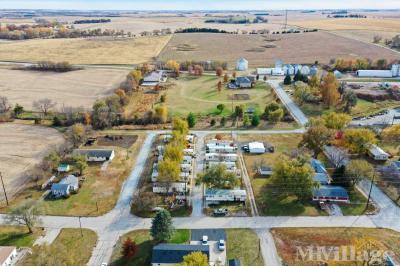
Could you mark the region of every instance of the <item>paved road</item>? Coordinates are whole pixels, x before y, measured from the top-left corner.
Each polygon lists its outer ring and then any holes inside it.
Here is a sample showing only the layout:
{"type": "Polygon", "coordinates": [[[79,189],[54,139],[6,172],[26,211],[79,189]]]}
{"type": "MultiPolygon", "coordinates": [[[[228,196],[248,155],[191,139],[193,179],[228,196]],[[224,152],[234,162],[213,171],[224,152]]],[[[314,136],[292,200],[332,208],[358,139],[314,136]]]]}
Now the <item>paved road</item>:
{"type": "Polygon", "coordinates": [[[267,266],[279,266],[283,265],[277,251],[273,237],[269,229],[256,229],[256,232],[260,240],[261,251],[264,261],[264,265],[267,266]]]}
{"type": "Polygon", "coordinates": [[[283,81],[279,80],[268,80],[267,83],[269,83],[276,93],[289,112],[291,113],[293,117],[300,125],[304,126],[308,123],[308,119],[300,109],[289,96],[284,90],[280,84],[283,81]]]}
{"type": "Polygon", "coordinates": [[[191,216],[194,217],[200,217],[204,216],[203,209],[203,184],[195,185],[196,177],[197,179],[197,174],[202,172],[204,169],[204,161],[205,151],[204,144],[205,146],[204,137],[207,135],[202,132],[196,134],[197,139],[196,152],[195,167],[193,175],[192,192],[191,198],[192,204],[192,212],[191,216]]]}

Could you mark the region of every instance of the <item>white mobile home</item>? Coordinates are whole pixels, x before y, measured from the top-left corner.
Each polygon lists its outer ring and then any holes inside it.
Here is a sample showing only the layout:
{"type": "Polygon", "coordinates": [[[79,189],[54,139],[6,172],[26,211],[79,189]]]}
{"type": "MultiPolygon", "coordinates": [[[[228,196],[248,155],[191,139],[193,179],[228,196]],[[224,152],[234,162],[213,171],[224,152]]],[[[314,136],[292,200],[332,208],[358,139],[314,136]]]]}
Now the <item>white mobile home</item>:
{"type": "Polygon", "coordinates": [[[230,202],[245,202],[247,197],[247,195],[246,190],[232,189],[233,190],[225,189],[207,189],[205,193],[205,200],[209,203],[230,202]]]}
{"type": "MultiPolygon", "coordinates": [[[[184,193],[186,189],[186,193],[187,192],[189,187],[187,183],[185,182],[174,182],[169,185],[168,193],[177,192],[184,193]]],[[[155,182],[157,183],[153,183],[153,193],[166,193],[167,189],[167,184],[163,183],[161,183],[155,182]]]]}
{"type": "Polygon", "coordinates": [[[207,163],[208,167],[210,167],[218,165],[225,165],[227,170],[231,170],[232,171],[236,170],[236,163],[234,162],[222,162],[210,161],[207,163]]]}
{"type": "Polygon", "coordinates": [[[389,78],[393,77],[392,71],[390,70],[358,70],[356,73],[358,77],[370,77],[385,78],[389,78]]]}
{"type": "Polygon", "coordinates": [[[76,154],[78,154],[86,156],[87,161],[90,162],[98,162],[111,161],[115,157],[115,153],[114,150],[100,149],[75,149],[73,153],[76,154]]]}
{"type": "Polygon", "coordinates": [[[206,153],[205,156],[205,160],[208,161],[221,161],[236,162],[238,157],[239,156],[235,153],[206,153]]]}
{"type": "Polygon", "coordinates": [[[389,154],[384,151],[378,146],[374,144],[373,144],[369,146],[368,152],[369,156],[375,160],[380,161],[385,161],[389,159],[389,154]]]}
{"type": "Polygon", "coordinates": [[[237,148],[236,146],[230,146],[212,145],[207,145],[206,150],[209,153],[232,153],[236,152],[237,148]]]}

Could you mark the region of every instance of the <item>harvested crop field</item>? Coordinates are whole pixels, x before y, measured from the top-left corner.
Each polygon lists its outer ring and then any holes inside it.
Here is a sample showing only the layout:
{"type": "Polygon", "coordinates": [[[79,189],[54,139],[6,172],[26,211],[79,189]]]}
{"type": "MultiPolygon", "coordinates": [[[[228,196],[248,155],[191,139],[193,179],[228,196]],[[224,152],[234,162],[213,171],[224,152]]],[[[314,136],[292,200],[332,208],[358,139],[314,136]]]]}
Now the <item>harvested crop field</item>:
{"type": "Polygon", "coordinates": [[[234,68],[236,60],[240,57],[244,57],[248,60],[251,67],[273,65],[277,59],[281,59],[286,63],[313,63],[317,60],[321,63],[328,63],[331,58],[370,58],[374,60],[381,58],[385,58],[391,60],[400,58],[400,54],[386,49],[347,38],[324,32],[316,32],[312,33],[262,36],[264,35],[237,35],[204,33],[182,34],[175,34],[171,40],[160,54],[158,59],[163,60],[174,59],[179,61],[192,60],[201,60],[205,61],[210,60],[227,61],[230,68],[234,68]]]}
{"type": "MultiPolygon", "coordinates": [[[[2,123],[0,126],[0,170],[2,173],[7,191],[9,197],[16,193],[21,186],[21,184],[24,184],[27,177],[25,174],[30,168],[41,161],[44,156],[53,149],[58,146],[63,144],[65,140],[63,136],[57,130],[47,127],[27,125],[12,123],[2,123]]],[[[0,201],[4,200],[4,194],[0,192],[0,201]]]]}
{"type": "Polygon", "coordinates": [[[161,36],[157,37],[145,37],[130,39],[120,39],[116,40],[111,38],[81,39],[40,39],[0,43],[0,61],[11,61],[34,62],[48,60],[58,62],[63,61],[67,61],[73,64],[138,64],[153,60],[159,53],[170,39],[170,36],[161,36]]]}
{"type": "Polygon", "coordinates": [[[10,103],[14,105],[17,103],[21,105],[26,109],[31,110],[33,101],[44,98],[49,98],[56,102],[58,107],[66,106],[90,108],[96,100],[112,93],[113,89],[123,81],[128,72],[127,70],[107,69],[87,69],[62,73],[15,70],[0,68],[0,95],[7,97],[10,103]]]}

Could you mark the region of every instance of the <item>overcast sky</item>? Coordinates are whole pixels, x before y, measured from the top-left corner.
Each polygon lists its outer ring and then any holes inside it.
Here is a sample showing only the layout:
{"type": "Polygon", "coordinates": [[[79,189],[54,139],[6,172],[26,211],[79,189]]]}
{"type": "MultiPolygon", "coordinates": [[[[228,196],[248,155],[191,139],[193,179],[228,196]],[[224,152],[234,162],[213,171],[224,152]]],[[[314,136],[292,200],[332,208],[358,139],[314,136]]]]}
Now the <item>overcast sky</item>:
{"type": "Polygon", "coordinates": [[[338,9],[342,8],[351,9],[400,9],[400,0],[149,0],[78,0],[0,0],[0,9],[74,9],[97,10],[194,10],[244,10],[267,9],[338,9]]]}

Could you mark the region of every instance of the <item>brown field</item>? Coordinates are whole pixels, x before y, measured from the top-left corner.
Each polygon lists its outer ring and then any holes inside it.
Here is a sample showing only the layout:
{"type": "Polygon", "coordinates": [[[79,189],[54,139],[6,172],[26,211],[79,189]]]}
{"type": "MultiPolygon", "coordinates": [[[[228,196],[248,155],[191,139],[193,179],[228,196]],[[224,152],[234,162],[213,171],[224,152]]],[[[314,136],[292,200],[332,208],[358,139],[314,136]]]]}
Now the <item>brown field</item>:
{"type": "Polygon", "coordinates": [[[63,61],[67,61],[73,64],[138,64],[153,60],[163,48],[170,38],[170,36],[162,36],[158,37],[144,37],[132,39],[122,39],[116,40],[108,38],[88,39],[39,39],[23,41],[9,42],[0,42],[0,61],[12,61],[35,62],[44,60],[48,60],[58,62],[63,61]]]}
{"type": "Polygon", "coordinates": [[[328,63],[331,58],[352,58],[367,57],[375,60],[379,58],[385,58],[389,60],[400,58],[400,54],[383,48],[324,32],[317,32],[315,33],[276,35],[265,36],[257,35],[237,35],[215,34],[198,33],[190,34],[175,34],[171,40],[160,54],[159,59],[162,60],[175,59],[179,61],[190,60],[211,60],[228,61],[230,69],[234,67],[236,60],[240,57],[244,57],[249,60],[249,65],[252,67],[272,65],[277,59],[281,59],[286,63],[313,63],[317,60],[321,63],[328,63]],[[179,49],[184,45],[193,49],[179,49]],[[271,45],[276,46],[275,48],[265,48],[271,45]],[[272,38],[278,39],[275,41],[271,41],[272,38]]]}
{"type": "MultiPolygon", "coordinates": [[[[41,161],[42,158],[47,155],[47,153],[56,147],[63,144],[65,140],[63,136],[56,130],[48,127],[35,126],[12,123],[2,123],[0,126],[0,170],[3,176],[8,196],[10,197],[15,194],[27,178],[26,171],[41,161]]],[[[0,201],[4,201],[4,195],[0,192],[0,201]]]]}
{"type": "MultiPolygon", "coordinates": [[[[332,246],[336,247],[343,246],[349,246],[354,245],[356,240],[365,239],[367,238],[372,240],[374,244],[371,246],[379,246],[376,249],[387,251],[392,251],[398,260],[400,256],[400,234],[394,231],[385,229],[350,228],[349,228],[277,228],[271,230],[274,237],[278,252],[284,263],[288,263],[288,265],[305,266],[321,265],[322,261],[318,262],[304,261],[297,259],[297,247],[301,247],[305,249],[310,246],[323,246],[327,247],[332,246]]],[[[347,262],[341,262],[335,265],[351,266],[356,265],[365,265],[360,262],[349,261],[347,262]]],[[[359,249],[356,251],[360,251],[364,249],[359,249]]],[[[331,254],[331,259],[333,258],[331,254]]]]}
{"type": "Polygon", "coordinates": [[[57,107],[68,106],[90,108],[96,100],[110,94],[115,87],[124,80],[128,70],[106,69],[87,69],[62,73],[42,72],[15,70],[0,68],[0,95],[7,97],[10,103],[14,105],[17,103],[25,107],[26,109],[31,110],[33,101],[43,98],[48,98],[57,102],[57,107]]]}

